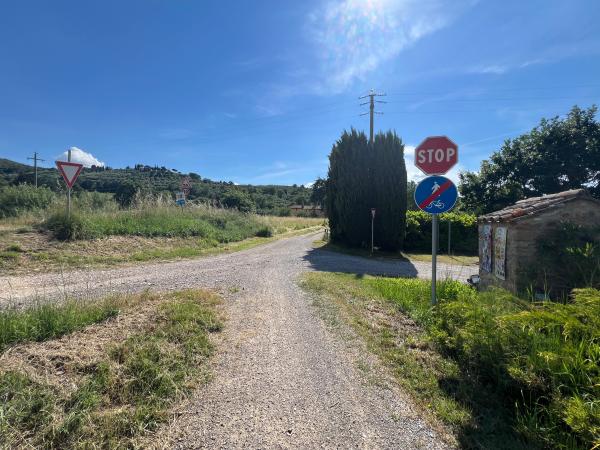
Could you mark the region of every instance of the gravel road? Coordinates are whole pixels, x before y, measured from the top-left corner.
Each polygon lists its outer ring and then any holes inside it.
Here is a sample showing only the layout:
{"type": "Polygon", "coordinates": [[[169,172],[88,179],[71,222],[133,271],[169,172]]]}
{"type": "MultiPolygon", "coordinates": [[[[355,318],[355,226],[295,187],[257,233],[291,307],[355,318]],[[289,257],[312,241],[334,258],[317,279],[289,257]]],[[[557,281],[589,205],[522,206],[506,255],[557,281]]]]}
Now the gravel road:
{"type": "MultiPolygon", "coordinates": [[[[447,448],[439,433],[427,422],[404,394],[391,384],[370,383],[357,365],[357,352],[361,343],[341,339],[326,328],[311,304],[311,297],[298,287],[297,280],[302,273],[309,270],[426,277],[430,277],[429,264],[366,259],[312,248],[312,243],[318,235],[312,234],[282,240],[241,252],[198,259],[101,270],[76,271],[63,274],[45,274],[33,277],[0,277],[0,301],[25,304],[37,296],[59,298],[66,295],[93,297],[110,292],[131,292],[146,289],[173,290],[194,287],[212,288],[224,294],[228,321],[215,361],[213,381],[186,404],[184,409],[165,434],[169,447],[184,448],[379,448],[401,449],[418,448],[447,448]]],[[[474,268],[440,265],[440,275],[465,279],[474,268]]]]}

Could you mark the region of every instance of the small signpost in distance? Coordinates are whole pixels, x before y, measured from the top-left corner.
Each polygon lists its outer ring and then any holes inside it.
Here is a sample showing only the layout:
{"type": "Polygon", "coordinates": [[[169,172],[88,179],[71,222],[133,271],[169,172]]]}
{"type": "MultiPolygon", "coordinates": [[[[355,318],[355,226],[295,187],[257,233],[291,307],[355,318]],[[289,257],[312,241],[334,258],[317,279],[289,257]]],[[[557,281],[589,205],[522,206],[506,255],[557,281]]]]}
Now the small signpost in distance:
{"type": "Polygon", "coordinates": [[[371,224],[372,231],[371,236],[371,254],[373,254],[374,250],[374,220],[376,212],[376,208],[371,208],[372,223],[371,224]]]}

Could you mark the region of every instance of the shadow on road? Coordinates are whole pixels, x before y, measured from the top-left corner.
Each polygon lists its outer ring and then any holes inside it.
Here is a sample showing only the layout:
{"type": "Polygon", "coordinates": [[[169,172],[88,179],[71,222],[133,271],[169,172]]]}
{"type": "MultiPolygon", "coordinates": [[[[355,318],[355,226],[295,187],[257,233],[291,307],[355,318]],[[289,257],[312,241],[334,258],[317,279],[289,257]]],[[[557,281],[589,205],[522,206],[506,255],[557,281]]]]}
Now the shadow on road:
{"type": "Polygon", "coordinates": [[[405,277],[409,278],[416,277],[418,273],[417,269],[409,260],[396,260],[390,261],[366,258],[364,257],[345,254],[320,248],[312,248],[302,258],[309,263],[311,268],[316,271],[352,273],[360,276],[369,275],[395,277],[405,277]]]}

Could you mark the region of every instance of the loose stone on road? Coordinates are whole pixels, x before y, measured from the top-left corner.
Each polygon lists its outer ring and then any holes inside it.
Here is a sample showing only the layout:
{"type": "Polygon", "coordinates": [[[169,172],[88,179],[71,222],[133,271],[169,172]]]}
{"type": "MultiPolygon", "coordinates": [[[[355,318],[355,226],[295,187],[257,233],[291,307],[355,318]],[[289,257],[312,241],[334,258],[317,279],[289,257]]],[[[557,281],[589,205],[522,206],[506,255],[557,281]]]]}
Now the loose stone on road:
{"type": "MultiPolygon", "coordinates": [[[[358,340],[344,341],[329,331],[312,306],[311,297],[299,288],[297,282],[303,272],[313,270],[412,276],[428,276],[428,264],[368,259],[316,249],[311,244],[318,237],[314,234],[279,241],[241,252],[207,258],[103,270],[79,271],[67,274],[46,274],[35,277],[0,277],[0,298],[26,304],[35,293],[60,298],[65,291],[72,295],[93,297],[109,292],[142,290],[146,288],[171,290],[194,287],[209,287],[225,293],[226,329],[218,347],[212,381],[181,407],[175,420],[160,436],[167,447],[188,448],[447,448],[442,437],[403,393],[391,384],[386,387],[366,382],[364,374],[357,368],[356,349],[362,345],[358,340]]],[[[442,267],[448,276],[466,278],[470,270],[463,267],[442,267]]]]}

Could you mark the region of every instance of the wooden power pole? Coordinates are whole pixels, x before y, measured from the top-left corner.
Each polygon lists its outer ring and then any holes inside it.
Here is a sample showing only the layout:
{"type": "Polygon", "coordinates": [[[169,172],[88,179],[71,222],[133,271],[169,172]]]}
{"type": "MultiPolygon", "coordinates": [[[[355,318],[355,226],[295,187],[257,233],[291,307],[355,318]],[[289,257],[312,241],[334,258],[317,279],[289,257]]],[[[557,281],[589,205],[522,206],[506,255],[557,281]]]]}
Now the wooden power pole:
{"type": "Polygon", "coordinates": [[[370,116],[370,128],[369,141],[370,145],[373,145],[374,137],[374,114],[378,114],[382,115],[383,113],[375,110],[375,103],[386,103],[385,101],[377,100],[376,101],[375,97],[385,96],[387,94],[374,91],[376,90],[371,89],[369,93],[358,98],[361,99],[369,98],[369,101],[360,104],[363,106],[369,104],[369,112],[362,113],[361,116],[369,114],[370,116]]]}
{"type": "Polygon", "coordinates": [[[35,151],[33,157],[29,157],[26,159],[31,160],[35,161],[34,162],[35,183],[35,185],[36,189],[38,186],[38,164],[37,166],[38,161],[44,162],[45,160],[42,159],[38,157],[38,153],[36,152],[35,151]]]}

